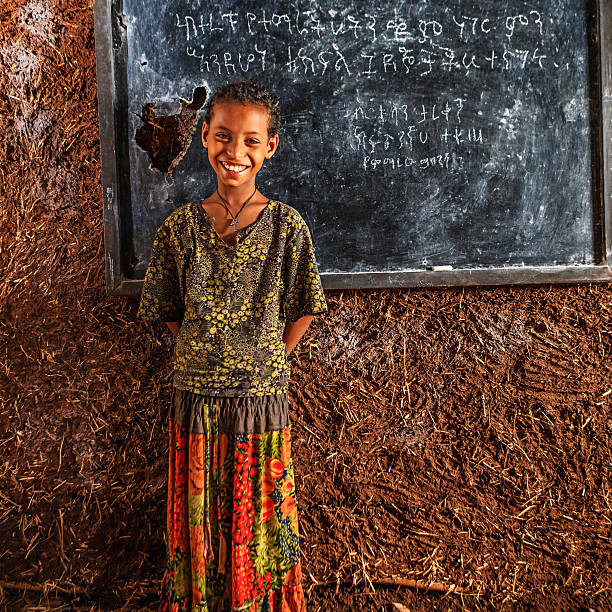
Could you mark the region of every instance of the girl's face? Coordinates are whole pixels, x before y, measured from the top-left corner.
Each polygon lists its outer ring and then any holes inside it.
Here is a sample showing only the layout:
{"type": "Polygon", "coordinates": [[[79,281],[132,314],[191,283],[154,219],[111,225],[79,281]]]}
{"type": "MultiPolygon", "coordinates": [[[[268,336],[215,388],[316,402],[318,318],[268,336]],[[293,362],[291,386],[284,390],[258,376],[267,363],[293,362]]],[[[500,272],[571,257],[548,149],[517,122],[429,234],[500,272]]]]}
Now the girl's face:
{"type": "Polygon", "coordinates": [[[269,113],[266,108],[258,105],[227,101],[214,104],[210,124],[204,122],[202,132],[203,146],[207,149],[210,163],[218,178],[218,184],[231,188],[235,188],[247,186],[254,187],[256,176],[262,166],[265,159],[271,158],[278,146],[278,134],[269,139],[268,134],[269,113]]]}

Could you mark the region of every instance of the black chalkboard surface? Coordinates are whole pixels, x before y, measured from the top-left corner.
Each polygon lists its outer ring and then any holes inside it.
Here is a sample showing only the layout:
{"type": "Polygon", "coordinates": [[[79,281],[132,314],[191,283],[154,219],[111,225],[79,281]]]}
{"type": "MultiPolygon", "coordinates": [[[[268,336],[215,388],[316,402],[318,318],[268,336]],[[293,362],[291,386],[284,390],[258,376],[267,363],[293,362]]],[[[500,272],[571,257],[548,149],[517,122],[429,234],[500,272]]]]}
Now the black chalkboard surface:
{"type": "Polygon", "coordinates": [[[592,0],[468,0],[282,1],[97,0],[95,9],[106,226],[107,274],[109,292],[138,293],[156,228],[178,205],[206,197],[217,186],[199,138],[204,104],[216,87],[238,77],[259,77],[281,96],[284,123],[279,150],[261,172],[259,186],[265,194],[298,208],[311,229],[325,287],[351,287],[605,280],[611,278],[608,254],[607,142],[601,142],[609,127],[609,43],[612,15],[609,3],[592,0]]]}

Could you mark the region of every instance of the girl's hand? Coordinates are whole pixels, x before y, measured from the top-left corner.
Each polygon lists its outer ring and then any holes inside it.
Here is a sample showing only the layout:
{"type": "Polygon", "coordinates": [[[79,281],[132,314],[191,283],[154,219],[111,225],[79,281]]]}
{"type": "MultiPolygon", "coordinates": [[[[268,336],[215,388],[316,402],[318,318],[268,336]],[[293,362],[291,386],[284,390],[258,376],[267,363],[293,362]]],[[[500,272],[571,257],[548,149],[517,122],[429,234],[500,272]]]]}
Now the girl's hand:
{"type": "Polygon", "coordinates": [[[306,331],[315,316],[311,315],[306,315],[294,322],[286,324],[283,334],[283,341],[285,342],[287,349],[287,356],[292,351],[306,331]]]}
{"type": "Polygon", "coordinates": [[[181,324],[181,322],[166,322],[167,325],[170,330],[176,339],[176,337],[179,332],[181,324]]]}

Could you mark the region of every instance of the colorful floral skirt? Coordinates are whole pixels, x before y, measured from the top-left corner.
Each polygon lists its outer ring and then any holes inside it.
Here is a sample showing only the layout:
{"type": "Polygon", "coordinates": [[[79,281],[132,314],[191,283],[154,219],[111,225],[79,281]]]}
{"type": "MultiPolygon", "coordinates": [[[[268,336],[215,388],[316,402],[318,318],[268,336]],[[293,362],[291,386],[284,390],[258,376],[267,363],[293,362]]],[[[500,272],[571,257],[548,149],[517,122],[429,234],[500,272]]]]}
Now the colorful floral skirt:
{"type": "Polygon", "coordinates": [[[304,612],[305,602],[301,582],[301,565],[294,477],[290,448],[290,424],[286,394],[257,397],[212,397],[174,388],[169,420],[169,470],[167,516],[167,565],[162,582],[162,612],[193,610],[219,612],[242,610],[252,612],[304,612]]]}

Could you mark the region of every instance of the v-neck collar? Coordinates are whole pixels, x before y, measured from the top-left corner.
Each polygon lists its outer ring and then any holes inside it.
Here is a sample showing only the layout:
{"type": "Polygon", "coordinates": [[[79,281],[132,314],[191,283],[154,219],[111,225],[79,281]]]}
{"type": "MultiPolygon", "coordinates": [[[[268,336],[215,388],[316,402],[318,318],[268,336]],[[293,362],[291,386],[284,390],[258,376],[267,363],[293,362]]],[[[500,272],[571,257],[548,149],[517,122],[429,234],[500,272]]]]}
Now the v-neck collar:
{"type": "Polygon", "coordinates": [[[245,237],[249,235],[255,226],[259,224],[269,212],[269,211],[276,202],[275,200],[269,199],[267,203],[260,213],[257,219],[250,224],[238,230],[235,234],[237,238],[237,242],[234,244],[229,243],[220,236],[214,226],[214,223],[207,213],[202,205],[202,201],[200,200],[192,203],[199,211],[200,216],[208,226],[215,238],[227,247],[234,249],[238,247],[243,242],[245,237]],[[238,238],[239,235],[241,239],[238,238]]]}

